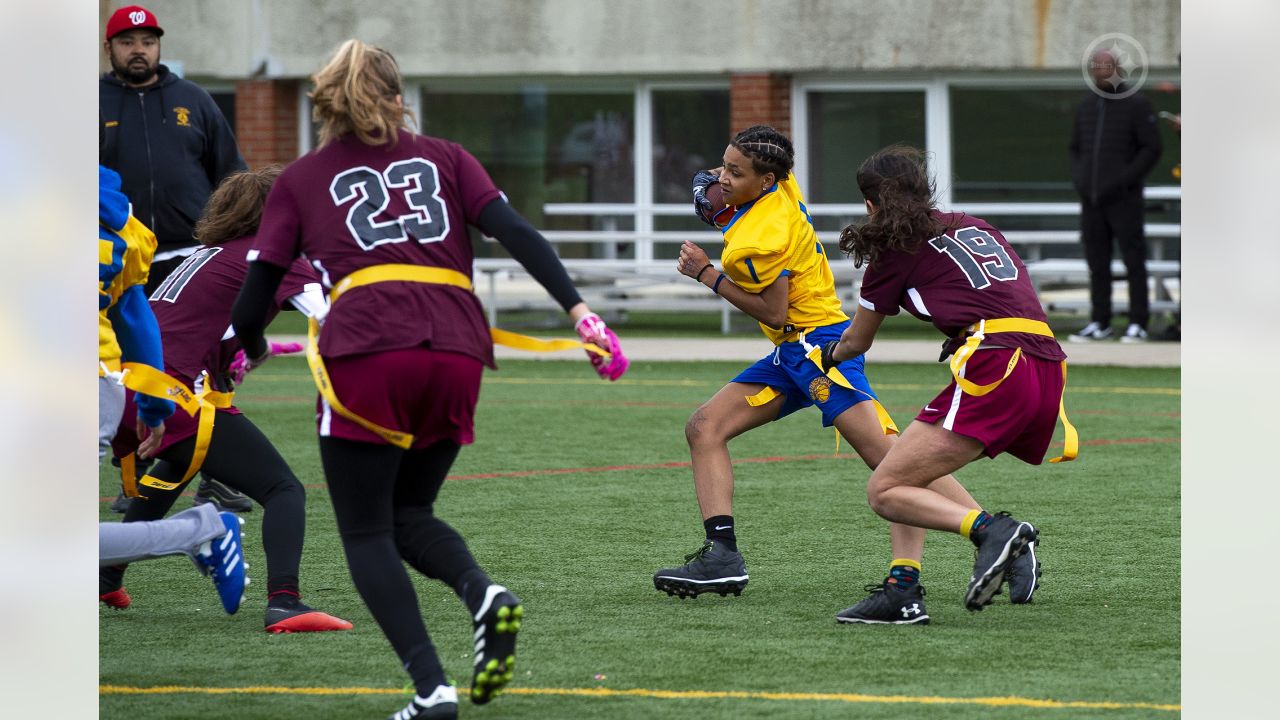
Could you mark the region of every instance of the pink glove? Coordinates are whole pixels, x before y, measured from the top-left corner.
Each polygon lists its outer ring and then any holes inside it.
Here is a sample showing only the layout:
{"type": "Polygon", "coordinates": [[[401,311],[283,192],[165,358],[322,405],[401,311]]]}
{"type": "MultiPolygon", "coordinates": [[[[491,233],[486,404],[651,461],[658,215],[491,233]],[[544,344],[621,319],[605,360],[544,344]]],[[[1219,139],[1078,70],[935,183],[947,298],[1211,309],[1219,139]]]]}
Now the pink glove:
{"type": "MultiPolygon", "coordinates": [[[[236,385],[241,385],[249,371],[259,366],[252,365],[246,355],[243,349],[238,349],[229,366],[229,374],[236,385]]],[[[283,343],[269,342],[269,357],[279,355],[294,354],[303,351],[304,347],[301,343],[283,343]]]]}
{"type": "Polygon", "coordinates": [[[614,382],[623,375],[629,366],[629,361],[622,352],[618,338],[597,314],[591,313],[581,318],[574,326],[582,342],[594,344],[610,352],[611,356],[607,359],[590,351],[587,354],[595,370],[603,378],[614,382]]]}

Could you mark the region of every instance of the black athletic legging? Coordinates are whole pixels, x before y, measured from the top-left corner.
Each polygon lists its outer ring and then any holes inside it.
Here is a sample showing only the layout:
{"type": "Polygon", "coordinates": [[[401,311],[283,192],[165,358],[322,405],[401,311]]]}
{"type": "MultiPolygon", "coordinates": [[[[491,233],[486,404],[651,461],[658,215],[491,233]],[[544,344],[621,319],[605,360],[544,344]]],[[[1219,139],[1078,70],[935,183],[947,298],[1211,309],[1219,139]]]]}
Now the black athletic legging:
{"type": "Polygon", "coordinates": [[[490,581],[471,555],[461,535],[433,514],[434,501],[461,447],[452,441],[441,441],[429,447],[407,451],[391,446],[324,437],[319,441],[322,462],[351,575],[356,588],[413,679],[419,696],[427,697],[446,680],[423,621],[415,591],[402,560],[428,577],[450,585],[474,614],[490,581]]]}
{"type": "MultiPolygon", "coordinates": [[[[202,468],[225,484],[246,494],[263,508],[262,543],[267,558],[268,594],[281,591],[298,594],[298,576],[305,531],[305,491],[285,461],[266,437],[246,416],[221,412],[217,416],[212,438],[202,468]]],[[[165,516],[181,493],[182,487],[166,490],[139,485],[139,491],[146,497],[132,501],[123,522],[155,520],[165,516]]],[[[190,463],[196,441],[193,437],[166,448],[148,474],[168,482],[178,482],[190,463]]],[[[102,568],[101,576],[103,587],[118,587],[123,573],[123,567],[102,568]]]]}

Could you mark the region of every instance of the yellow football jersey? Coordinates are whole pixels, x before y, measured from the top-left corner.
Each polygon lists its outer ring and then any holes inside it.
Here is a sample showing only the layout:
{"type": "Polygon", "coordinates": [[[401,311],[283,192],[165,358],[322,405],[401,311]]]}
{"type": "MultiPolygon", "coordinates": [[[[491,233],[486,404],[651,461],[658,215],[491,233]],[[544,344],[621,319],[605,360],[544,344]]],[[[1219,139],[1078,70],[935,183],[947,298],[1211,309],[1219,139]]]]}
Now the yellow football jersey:
{"type": "Polygon", "coordinates": [[[105,370],[115,372],[120,370],[121,349],[107,314],[109,309],[114,306],[126,289],[135,285],[145,285],[157,244],[154,234],[132,215],[124,228],[117,232],[100,223],[99,254],[99,346],[100,374],[105,370]]]}
{"type": "MultiPolygon", "coordinates": [[[[784,275],[790,275],[786,323],[797,329],[820,327],[845,321],[849,317],[843,313],[828,260],[805,207],[802,194],[792,175],[777,183],[761,197],[739,208],[723,230],[724,244],[721,258],[723,269],[728,278],[749,292],[759,293],[784,275]]],[[[776,345],[784,341],[789,332],[761,324],[762,331],[776,345]]]]}

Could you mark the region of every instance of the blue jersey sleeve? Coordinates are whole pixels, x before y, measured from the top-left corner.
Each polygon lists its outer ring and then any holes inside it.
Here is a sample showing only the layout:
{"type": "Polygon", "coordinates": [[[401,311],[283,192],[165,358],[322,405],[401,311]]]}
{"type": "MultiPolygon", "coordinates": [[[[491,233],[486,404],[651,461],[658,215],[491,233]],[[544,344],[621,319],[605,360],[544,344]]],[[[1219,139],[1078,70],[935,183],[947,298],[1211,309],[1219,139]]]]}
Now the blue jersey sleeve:
{"type": "MultiPolygon", "coordinates": [[[[108,313],[121,348],[123,361],[141,363],[163,371],[164,363],[159,327],[148,303],[143,286],[135,285],[127,289],[108,313]]],[[[155,427],[174,412],[174,404],[166,399],[137,394],[135,400],[139,409],[139,415],[148,426],[155,427]]]]}

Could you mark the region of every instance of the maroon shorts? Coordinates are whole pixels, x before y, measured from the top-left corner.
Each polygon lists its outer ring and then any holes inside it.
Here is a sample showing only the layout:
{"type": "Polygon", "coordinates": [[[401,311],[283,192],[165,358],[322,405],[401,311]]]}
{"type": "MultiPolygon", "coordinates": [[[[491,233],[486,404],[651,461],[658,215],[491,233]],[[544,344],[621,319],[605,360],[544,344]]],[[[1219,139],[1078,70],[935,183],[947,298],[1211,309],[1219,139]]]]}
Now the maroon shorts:
{"type": "MultiPolygon", "coordinates": [[[[1060,362],[1029,356],[1024,352],[1013,372],[993,391],[983,396],[966,395],[954,382],[922,409],[915,420],[938,425],[955,433],[976,439],[984,445],[986,455],[990,457],[1006,452],[1030,464],[1041,464],[1053,437],[1065,380],[1060,362]]],[[[964,378],[979,385],[989,384],[1002,377],[1014,349],[992,348],[976,351],[964,368],[964,378]]]]}
{"type": "MultiPolygon", "coordinates": [[[[141,441],[136,432],[137,410],[133,390],[126,390],[126,403],[121,423],[112,442],[113,454],[116,458],[124,457],[134,452],[141,441]]],[[[196,435],[198,427],[198,416],[190,416],[182,407],[177,407],[172,415],[164,421],[165,433],[156,455],[160,455],[170,447],[196,435]]],[[[217,410],[218,413],[241,414],[240,409],[233,407],[217,410]]],[[[182,381],[190,389],[193,384],[185,378],[169,373],[173,377],[182,381]]]]}
{"type": "MultiPolygon", "coordinates": [[[[446,438],[464,446],[474,441],[474,417],[483,369],[482,362],[461,354],[424,348],[407,348],[374,353],[324,359],[337,398],[350,411],[383,427],[413,434],[415,448],[426,447],[446,438]]],[[[338,415],[321,397],[317,402],[319,435],[323,437],[333,437],[379,444],[389,444],[383,438],[338,415]]]]}

